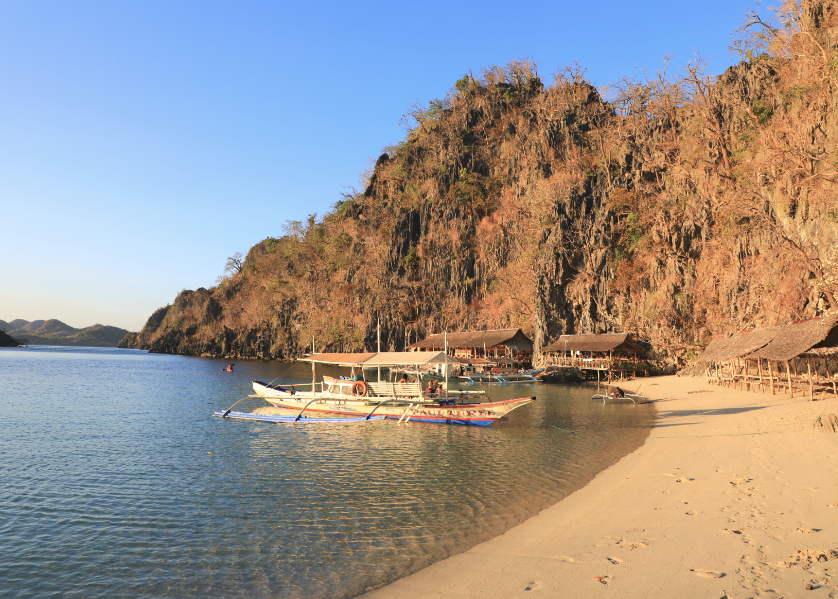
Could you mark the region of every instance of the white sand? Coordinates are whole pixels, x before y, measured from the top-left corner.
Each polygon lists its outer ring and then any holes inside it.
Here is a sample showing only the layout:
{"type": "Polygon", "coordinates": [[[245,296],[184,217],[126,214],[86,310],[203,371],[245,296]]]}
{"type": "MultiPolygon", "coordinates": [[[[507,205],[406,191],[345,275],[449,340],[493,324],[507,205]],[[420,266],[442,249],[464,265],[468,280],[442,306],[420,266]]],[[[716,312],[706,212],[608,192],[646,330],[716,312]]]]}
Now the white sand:
{"type": "Polygon", "coordinates": [[[830,394],[826,400],[811,402],[805,397],[734,390],[707,384],[704,378],[661,377],[642,382],[644,392],[657,403],[656,427],[645,445],[595,477],[588,485],[506,533],[364,596],[369,598],[490,597],[782,597],[838,597],[838,434],[814,431],[811,423],[817,416],[838,413],[838,400],[830,394]]]}

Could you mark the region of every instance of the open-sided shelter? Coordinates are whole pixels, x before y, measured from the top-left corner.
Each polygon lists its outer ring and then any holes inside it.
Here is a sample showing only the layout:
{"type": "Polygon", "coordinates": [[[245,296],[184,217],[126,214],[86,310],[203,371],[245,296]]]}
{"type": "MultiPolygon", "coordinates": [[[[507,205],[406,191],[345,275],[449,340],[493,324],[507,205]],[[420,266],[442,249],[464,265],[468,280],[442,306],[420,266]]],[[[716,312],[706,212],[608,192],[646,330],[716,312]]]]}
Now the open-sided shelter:
{"type": "Polygon", "coordinates": [[[532,362],[533,343],[520,328],[435,334],[408,346],[408,351],[429,350],[442,351],[447,346],[449,354],[464,363],[504,365],[521,367],[528,365],[532,362]]]}
{"type": "Polygon", "coordinates": [[[744,388],[757,387],[764,390],[768,385],[774,393],[775,386],[793,394],[796,388],[808,388],[810,397],[814,398],[815,389],[838,391],[836,387],[835,364],[830,364],[838,355],[838,316],[825,316],[774,327],[738,332],[726,337],[716,337],[701,355],[699,361],[706,363],[710,380],[719,384],[740,385],[744,388]]]}

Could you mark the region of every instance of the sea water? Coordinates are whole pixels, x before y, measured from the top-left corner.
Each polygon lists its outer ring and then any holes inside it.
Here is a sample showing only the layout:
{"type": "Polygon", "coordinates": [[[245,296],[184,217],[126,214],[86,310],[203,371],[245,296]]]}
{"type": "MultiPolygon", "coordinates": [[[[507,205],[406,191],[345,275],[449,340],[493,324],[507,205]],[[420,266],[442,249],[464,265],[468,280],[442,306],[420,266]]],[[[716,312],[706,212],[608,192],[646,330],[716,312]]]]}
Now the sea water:
{"type": "MultiPolygon", "coordinates": [[[[396,579],[499,534],[583,486],[592,476],[642,444],[653,421],[650,405],[606,405],[590,399],[596,387],[536,384],[484,385],[492,400],[536,395],[537,400],[488,427],[386,422],[293,425],[223,419],[210,416],[251,393],[251,379],[299,384],[311,380],[310,365],[239,360],[233,373],[222,372],[227,361],[113,349],[36,347],[0,350],[0,597],[224,597],[351,597],[396,579]]],[[[235,408],[246,411],[267,405],[253,398],[235,408]]]]}

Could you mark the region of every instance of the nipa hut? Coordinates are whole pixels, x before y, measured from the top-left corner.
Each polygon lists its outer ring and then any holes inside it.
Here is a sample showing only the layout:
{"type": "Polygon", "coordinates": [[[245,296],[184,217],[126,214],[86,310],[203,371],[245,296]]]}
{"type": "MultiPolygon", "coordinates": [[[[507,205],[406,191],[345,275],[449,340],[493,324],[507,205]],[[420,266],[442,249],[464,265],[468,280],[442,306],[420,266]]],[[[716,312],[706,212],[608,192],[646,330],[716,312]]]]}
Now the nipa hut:
{"type": "Polygon", "coordinates": [[[734,333],[728,337],[719,337],[713,340],[698,359],[706,364],[709,381],[719,384],[747,389],[758,388],[763,391],[769,387],[774,394],[778,388],[793,396],[796,389],[808,391],[812,400],[818,391],[823,395],[827,390],[837,394],[836,383],[838,376],[835,362],[838,355],[838,316],[829,316],[791,323],[786,325],[734,333]]]}
{"type": "Polygon", "coordinates": [[[648,374],[646,361],[647,352],[646,348],[634,340],[626,333],[609,333],[607,334],[593,334],[563,335],[556,341],[544,347],[545,361],[547,366],[574,367],[586,371],[590,370],[607,371],[608,381],[615,375],[621,378],[625,376],[636,376],[638,371],[648,374]]]}
{"type": "Polygon", "coordinates": [[[416,351],[420,350],[431,351],[445,349],[447,340],[448,353],[462,363],[489,366],[503,366],[515,368],[525,368],[530,366],[532,360],[533,344],[520,328],[435,334],[408,346],[408,350],[416,351]]]}

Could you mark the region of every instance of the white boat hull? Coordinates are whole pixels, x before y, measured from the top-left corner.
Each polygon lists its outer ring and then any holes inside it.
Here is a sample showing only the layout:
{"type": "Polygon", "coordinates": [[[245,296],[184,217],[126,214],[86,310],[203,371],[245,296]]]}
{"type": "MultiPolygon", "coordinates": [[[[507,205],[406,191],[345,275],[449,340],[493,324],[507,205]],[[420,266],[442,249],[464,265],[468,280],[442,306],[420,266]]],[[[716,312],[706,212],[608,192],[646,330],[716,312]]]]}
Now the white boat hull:
{"type": "Polygon", "coordinates": [[[516,408],[535,401],[535,397],[527,397],[497,402],[471,403],[462,398],[443,399],[398,397],[356,397],[339,393],[302,391],[298,392],[288,388],[270,386],[254,381],[253,385],[256,395],[276,407],[298,410],[305,410],[305,414],[313,413],[322,414],[346,414],[359,416],[376,415],[390,419],[462,425],[487,426],[498,420],[516,408]]]}

